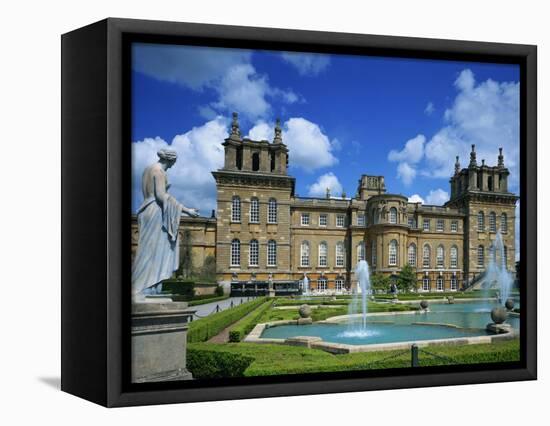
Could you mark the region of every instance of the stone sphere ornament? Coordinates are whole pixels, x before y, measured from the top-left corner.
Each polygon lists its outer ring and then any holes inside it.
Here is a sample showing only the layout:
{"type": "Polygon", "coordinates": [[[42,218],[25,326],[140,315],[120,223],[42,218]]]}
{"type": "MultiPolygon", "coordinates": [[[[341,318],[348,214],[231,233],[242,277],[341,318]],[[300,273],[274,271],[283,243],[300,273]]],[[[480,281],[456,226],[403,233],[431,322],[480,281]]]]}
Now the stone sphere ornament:
{"type": "Polygon", "coordinates": [[[454,304],[454,297],[452,296],[448,296],[447,298],[448,304],[454,304]]]}
{"type": "Polygon", "coordinates": [[[505,303],[505,305],[506,309],[510,311],[513,310],[515,303],[513,299],[512,298],[508,298],[505,303]]]}
{"type": "Polygon", "coordinates": [[[428,308],[429,304],[427,300],[422,300],[420,303],[420,307],[425,310],[428,308]]]}
{"type": "Polygon", "coordinates": [[[309,318],[311,315],[311,308],[309,305],[305,304],[304,304],[300,306],[299,310],[299,314],[301,318],[309,318]]]}
{"type": "Polygon", "coordinates": [[[505,308],[501,307],[496,307],[492,309],[491,313],[491,317],[494,323],[499,324],[500,324],[504,323],[508,316],[508,313],[505,308]]]}

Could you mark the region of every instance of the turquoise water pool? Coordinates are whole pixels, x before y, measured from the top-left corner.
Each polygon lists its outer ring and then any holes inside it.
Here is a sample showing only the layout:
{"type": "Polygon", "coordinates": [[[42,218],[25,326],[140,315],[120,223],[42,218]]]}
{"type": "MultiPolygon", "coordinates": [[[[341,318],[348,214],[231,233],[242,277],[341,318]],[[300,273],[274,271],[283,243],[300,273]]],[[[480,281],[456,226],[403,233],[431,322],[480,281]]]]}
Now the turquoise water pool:
{"type": "MultiPolygon", "coordinates": [[[[441,304],[430,303],[430,312],[424,313],[375,315],[367,317],[367,326],[365,331],[360,326],[358,317],[357,323],[296,325],[282,325],[265,329],[260,337],[283,339],[299,336],[317,336],[328,342],[356,345],[455,338],[489,335],[485,330],[486,325],[491,322],[490,313],[495,304],[477,302],[473,303],[441,304]],[[446,326],[441,324],[449,324],[454,326],[446,326]]],[[[514,329],[519,329],[519,317],[509,317],[507,321],[514,329]]]]}

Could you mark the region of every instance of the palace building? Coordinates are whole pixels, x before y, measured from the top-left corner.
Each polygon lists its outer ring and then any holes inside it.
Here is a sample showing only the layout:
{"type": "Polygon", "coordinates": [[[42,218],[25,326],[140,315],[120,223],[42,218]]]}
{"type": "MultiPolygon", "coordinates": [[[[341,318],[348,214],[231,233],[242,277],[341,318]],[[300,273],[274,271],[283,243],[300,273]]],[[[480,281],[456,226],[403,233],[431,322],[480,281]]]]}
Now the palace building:
{"type": "Polygon", "coordinates": [[[387,192],[383,176],[364,175],[359,179],[356,195],[351,198],[331,196],[328,190],[325,199],[295,196],[295,179],[288,174],[289,151],[282,139],[282,130],[277,119],[273,141],[255,141],[241,137],[237,114],[233,114],[231,133],[224,142],[225,160],[222,168],[213,172],[217,189],[217,218],[182,219],[182,229],[189,228],[195,230],[192,245],[202,259],[207,252],[216,256],[218,282],[232,289],[233,294],[262,294],[270,284],[279,294],[300,292],[302,279],[307,275],[310,289],[321,294],[346,292],[356,285],[353,272],[358,260],[365,259],[373,272],[394,276],[408,263],[416,271],[418,291],[452,291],[469,287],[482,277],[491,256],[496,256],[493,243],[499,230],[502,237],[504,262],[509,270],[515,270],[515,206],[519,197],[508,191],[509,170],[505,167],[503,154],[500,148],[496,166],[488,166],[483,159],[479,165],[473,145],[468,166],[461,169],[458,156],[450,180],[451,198],[442,207],[409,202],[407,197],[387,192]]]}

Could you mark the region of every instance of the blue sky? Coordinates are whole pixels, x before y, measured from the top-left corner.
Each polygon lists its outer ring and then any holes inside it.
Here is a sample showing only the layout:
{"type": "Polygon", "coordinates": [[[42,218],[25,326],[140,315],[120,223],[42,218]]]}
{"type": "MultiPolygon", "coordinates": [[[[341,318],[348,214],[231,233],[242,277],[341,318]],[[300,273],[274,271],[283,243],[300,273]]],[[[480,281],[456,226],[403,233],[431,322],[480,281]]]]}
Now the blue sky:
{"type": "Polygon", "coordinates": [[[518,192],[519,124],[519,67],[512,65],[337,55],[325,55],[192,47],[136,44],[133,48],[132,71],[133,209],[138,207],[142,199],[139,181],[143,168],[156,160],[156,150],[169,145],[178,151],[178,161],[169,174],[173,194],[185,205],[199,208],[204,216],[215,206],[215,183],[209,172],[222,166],[223,158],[222,142],[227,134],[231,111],[239,112],[242,135],[272,140],[274,118],[280,117],[283,124],[283,140],[290,148],[290,174],[296,177],[296,192],[302,196],[323,196],[328,185],[333,195],[355,195],[360,174],[385,175],[388,192],[400,193],[429,204],[446,202],[455,155],[460,155],[462,166],[467,165],[470,144],[476,143],[479,163],[483,157],[490,166],[497,163],[498,147],[503,146],[506,164],[511,170],[511,190],[518,192]]]}

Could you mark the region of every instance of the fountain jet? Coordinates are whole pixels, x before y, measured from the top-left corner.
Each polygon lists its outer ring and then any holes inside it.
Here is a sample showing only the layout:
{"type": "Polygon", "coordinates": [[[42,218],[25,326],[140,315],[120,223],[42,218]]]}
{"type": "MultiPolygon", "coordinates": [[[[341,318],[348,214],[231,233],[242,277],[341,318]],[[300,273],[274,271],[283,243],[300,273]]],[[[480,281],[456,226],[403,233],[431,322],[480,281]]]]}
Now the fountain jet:
{"type": "Polygon", "coordinates": [[[495,282],[499,291],[499,303],[504,305],[508,299],[513,285],[513,278],[511,273],[507,269],[506,264],[506,260],[502,238],[500,231],[498,231],[490,252],[490,257],[486,275],[487,289],[491,288],[491,287],[495,282]]]}

